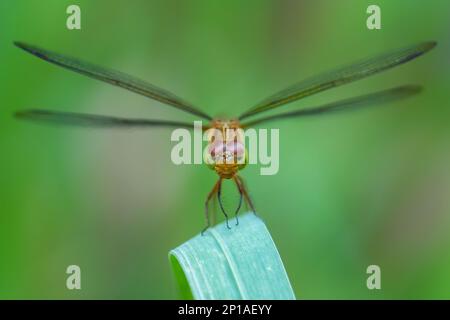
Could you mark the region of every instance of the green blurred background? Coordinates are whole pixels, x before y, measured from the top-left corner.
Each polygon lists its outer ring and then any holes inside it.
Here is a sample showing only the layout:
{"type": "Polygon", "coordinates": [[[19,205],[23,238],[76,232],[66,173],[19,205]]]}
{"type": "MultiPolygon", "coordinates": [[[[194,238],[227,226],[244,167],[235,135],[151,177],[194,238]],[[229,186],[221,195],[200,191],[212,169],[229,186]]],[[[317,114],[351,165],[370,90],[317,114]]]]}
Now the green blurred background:
{"type": "MultiPolygon", "coordinates": [[[[204,225],[203,203],[217,176],[203,166],[176,166],[170,162],[170,130],[101,130],[54,127],[16,121],[11,115],[18,109],[40,108],[121,116],[195,120],[193,117],[149,99],[50,65],[12,46],[14,40],[24,41],[130,73],[174,92],[214,115],[236,115],[270,94],[308,76],[367,57],[424,40],[438,40],[439,46],[426,56],[388,72],[285,107],[284,111],[411,82],[425,85],[426,89],[420,96],[383,107],[322,117],[273,123],[272,127],[280,128],[280,172],[274,176],[259,176],[259,167],[249,167],[243,173],[257,207],[278,246],[298,299],[325,298],[450,298],[450,133],[449,118],[450,42],[450,2],[443,0],[426,1],[359,0],[335,1],[191,0],[187,1],[109,0],[84,1],[54,0],[4,0],[0,2],[0,258],[0,298],[128,298],[161,299],[177,297],[167,257],[168,251],[198,233],[204,225]],[[66,30],[66,7],[72,3],[82,6],[82,31],[66,30]],[[366,267],[372,263],[382,267],[382,291],[366,289],[366,267]],[[80,265],[82,274],[82,290],[68,291],[65,286],[67,265],[80,265]],[[367,6],[376,3],[382,8],[382,30],[370,31],[366,29],[367,6]]],[[[238,197],[230,191],[225,199],[233,204],[238,197]]]]}

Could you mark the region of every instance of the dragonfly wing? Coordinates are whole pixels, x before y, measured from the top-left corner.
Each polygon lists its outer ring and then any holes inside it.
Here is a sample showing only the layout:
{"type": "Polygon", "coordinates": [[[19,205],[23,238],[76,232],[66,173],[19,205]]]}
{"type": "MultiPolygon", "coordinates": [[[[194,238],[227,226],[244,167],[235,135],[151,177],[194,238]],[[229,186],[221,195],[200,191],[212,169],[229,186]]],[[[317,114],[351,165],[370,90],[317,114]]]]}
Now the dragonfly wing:
{"type": "Polygon", "coordinates": [[[422,87],[414,85],[406,85],[373,93],[334,102],[321,106],[303,109],[291,112],[283,113],[258,119],[242,124],[243,127],[250,127],[275,120],[317,115],[333,113],[334,112],[354,109],[386,103],[409,97],[416,94],[421,93],[422,87]]]}
{"type": "Polygon", "coordinates": [[[126,89],[182,110],[208,120],[212,120],[210,116],[194,107],[189,103],[185,101],[168,91],[164,90],[144,81],[121,72],[105,68],[64,55],[40,48],[20,42],[13,43],[20,48],[46,61],[62,67],[79,73],[126,89]]]}
{"type": "Polygon", "coordinates": [[[116,117],[105,116],[75,113],[58,112],[45,110],[26,110],[17,112],[15,116],[20,119],[56,124],[88,127],[107,128],[128,128],[151,127],[169,127],[178,128],[182,127],[187,128],[193,128],[193,124],[182,122],[160,120],[146,119],[132,119],[116,117]]]}
{"type": "Polygon", "coordinates": [[[358,80],[407,62],[427,52],[436,46],[436,42],[425,42],[386,54],[345,67],[334,71],[310,78],[298,83],[267,98],[241,115],[238,119],[243,119],[254,115],[264,111],[270,110],[275,108],[329,89],[343,85],[350,82],[358,80]]]}

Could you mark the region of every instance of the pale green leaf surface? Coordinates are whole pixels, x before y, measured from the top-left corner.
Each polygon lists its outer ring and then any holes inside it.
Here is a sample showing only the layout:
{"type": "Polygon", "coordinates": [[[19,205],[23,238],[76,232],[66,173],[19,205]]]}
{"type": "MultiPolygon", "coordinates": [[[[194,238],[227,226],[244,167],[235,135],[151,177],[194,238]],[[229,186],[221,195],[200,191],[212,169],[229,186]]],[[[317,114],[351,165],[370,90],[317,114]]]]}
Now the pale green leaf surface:
{"type": "Polygon", "coordinates": [[[295,299],[288,277],[276,247],[264,222],[253,214],[247,214],[239,218],[239,225],[237,226],[230,220],[231,231],[223,223],[207,230],[203,236],[198,235],[169,252],[169,258],[172,265],[179,290],[182,298],[189,299],[295,299]]]}

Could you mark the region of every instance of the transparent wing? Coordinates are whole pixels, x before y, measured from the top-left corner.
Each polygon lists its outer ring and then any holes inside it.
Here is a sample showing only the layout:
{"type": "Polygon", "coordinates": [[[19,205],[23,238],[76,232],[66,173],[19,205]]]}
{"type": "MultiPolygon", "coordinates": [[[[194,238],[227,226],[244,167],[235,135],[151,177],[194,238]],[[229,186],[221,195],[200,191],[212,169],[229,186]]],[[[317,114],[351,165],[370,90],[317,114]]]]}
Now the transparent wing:
{"type": "Polygon", "coordinates": [[[258,119],[242,124],[243,127],[251,127],[274,120],[294,118],[298,117],[319,115],[332,113],[334,112],[354,109],[386,103],[409,97],[418,93],[423,89],[419,86],[413,85],[407,85],[398,87],[352,98],[338,101],[316,107],[304,109],[286,113],[279,114],[258,119]]]}
{"type": "Polygon", "coordinates": [[[29,120],[54,124],[89,127],[108,128],[128,128],[151,127],[156,127],[193,128],[193,124],[182,122],[160,120],[144,119],[131,119],[115,117],[103,116],[86,114],[58,112],[45,110],[26,110],[17,112],[15,116],[20,119],[29,120]]]}
{"type": "Polygon", "coordinates": [[[307,79],[292,86],[269,97],[239,116],[240,120],[257,114],[264,111],[270,110],[275,108],[323,91],[332,88],[369,76],[407,62],[427,52],[436,46],[436,42],[425,42],[419,44],[367,60],[324,74],[307,79]]]}
{"type": "Polygon", "coordinates": [[[210,116],[194,107],[189,103],[185,101],[173,94],[163,89],[157,87],[144,81],[121,72],[94,65],[77,59],[20,42],[13,42],[16,46],[40,58],[49,62],[65,68],[82,74],[126,89],[169,105],[187,112],[201,117],[205,119],[211,120],[210,116]]]}

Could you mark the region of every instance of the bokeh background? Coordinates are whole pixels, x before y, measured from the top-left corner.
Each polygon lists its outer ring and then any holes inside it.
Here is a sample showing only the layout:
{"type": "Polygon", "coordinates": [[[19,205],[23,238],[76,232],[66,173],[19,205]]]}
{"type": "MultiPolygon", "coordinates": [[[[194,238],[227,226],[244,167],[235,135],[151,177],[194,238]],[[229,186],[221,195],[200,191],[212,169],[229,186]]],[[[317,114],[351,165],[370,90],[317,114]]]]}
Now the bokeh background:
{"type": "MultiPolygon", "coordinates": [[[[450,2],[442,0],[425,1],[377,0],[382,10],[382,31],[369,31],[366,27],[366,8],[375,1],[357,0],[338,1],[198,0],[180,1],[116,0],[76,1],[60,0],[3,0],[0,7],[0,298],[56,299],[103,298],[173,299],[177,296],[166,253],[199,232],[204,225],[203,202],[217,176],[203,166],[175,166],[170,160],[170,130],[102,130],[55,127],[16,121],[12,112],[30,107],[121,116],[195,120],[191,116],[140,96],[50,65],[12,46],[13,40],[21,40],[130,73],[172,91],[214,115],[235,115],[267,96],[305,77],[370,56],[425,40],[438,40],[438,47],[425,56],[393,70],[285,107],[289,110],[407,83],[422,84],[427,88],[420,96],[386,106],[333,115],[270,124],[280,130],[280,172],[274,176],[260,176],[257,165],[246,169],[243,174],[261,216],[265,219],[281,254],[298,299],[450,298],[450,130],[449,121],[450,41],[450,2]],[[72,3],[82,6],[82,31],[66,30],[66,7],[72,3]],[[82,267],[82,290],[67,291],[65,270],[70,263],[82,267]],[[372,263],[382,267],[382,291],[366,289],[366,267],[372,263]]],[[[238,197],[231,191],[224,196],[232,204],[238,197]]]]}

